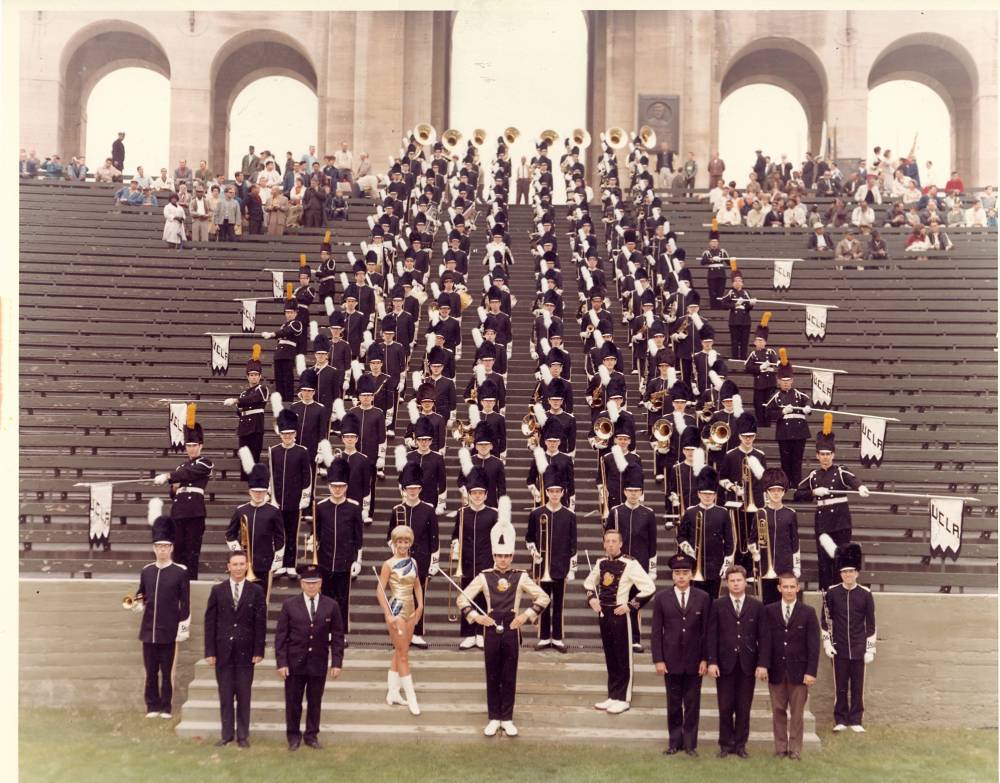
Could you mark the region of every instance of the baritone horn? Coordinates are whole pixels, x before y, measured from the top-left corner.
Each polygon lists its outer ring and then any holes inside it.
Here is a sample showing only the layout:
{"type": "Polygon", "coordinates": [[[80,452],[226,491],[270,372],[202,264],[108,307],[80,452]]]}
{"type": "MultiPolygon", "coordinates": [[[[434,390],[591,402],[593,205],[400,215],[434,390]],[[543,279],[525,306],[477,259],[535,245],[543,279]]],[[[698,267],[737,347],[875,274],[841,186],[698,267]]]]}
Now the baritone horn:
{"type": "Polygon", "coordinates": [[[433,126],[428,123],[419,123],[414,129],[414,135],[418,143],[422,145],[433,145],[437,138],[436,131],[433,126]]]}
{"type": "Polygon", "coordinates": [[[727,444],[731,436],[731,430],[729,425],[722,421],[716,421],[711,427],[709,433],[709,440],[715,445],[721,446],[727,444]]]}
{"type": "Polygon", "coordinates": [[[462,133],[456,129],[448,129],[442,134],[441,141],[444,146],[449,152],[453,152],[457,149],[463,137],[462,133]]]}
{"type": "Polygon", "coordinates": [[[649,125],[643,125],[640,129],[638,134],[641,144],[648,149],[656,146],[657,138],[655,131],[649,125]]]}
{"type": "Polygon", "coordinates": [[[621,149],[625,147],[628,142],[626,132],[623,128],[615,126],[608,129],[605,134],[607,142],[612,149],[621,149]]]}
{"type": "Polygon", "coordinates": [[[509,146],[513,145],[521,135],[518,128],[512,126],[504,129],[503,136],[504,142],[509,146]]]}
{"type": "Polygon", "coordinates": [[[524,437],[529,437],[535,434],[539,429],[537,420],[533,413],[528,412],[521,420],[521,432],[524,437]]]}
{"type": "Polygon", "coordinates": [[[609,417],[600,417],[595,422],[593,426],[594,435],[601,440],[605,441],[609,440],[615,427],[609,417]]]}
{"type": "Polygon", "coordinates": [[[653,424],[652,434],[657,441],[661,443],[667,443],[670,439],[673,431],[673,427],[672,423],[668,417],[662,417],[653,424]]]}
{"type": "Polygon", "coordinates": [[[571,133],[571,140],[573,144],[581,149],[587,148],[591,143],[591,137],[588,131],[583,128],[575,128],[571,133]]]}

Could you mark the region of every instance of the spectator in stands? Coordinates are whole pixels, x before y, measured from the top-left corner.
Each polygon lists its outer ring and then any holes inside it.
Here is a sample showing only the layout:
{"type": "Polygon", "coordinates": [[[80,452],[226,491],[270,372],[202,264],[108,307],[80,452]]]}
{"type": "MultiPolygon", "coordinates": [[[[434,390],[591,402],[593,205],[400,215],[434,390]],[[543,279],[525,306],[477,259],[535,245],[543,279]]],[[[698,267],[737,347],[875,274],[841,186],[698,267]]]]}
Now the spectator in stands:
{"type": "MultiPolygon", "coordinates": [[[[914,204],[918,204],[922,197],[922,193],[914,181],[905,178],[905,187],[900,197],[901,203],[907,206],[914,204]]],[[[896,172],[901,176],[902,172],[896,172]]]]}
{"type": "Polygon", "coordinates": [[[764,215],[764,227],[780,227],[784,225],[783,215],[785,208],[785,202],[780,196],[773,200],[770,210],[766,211],[764,215]]]}
{"type": "Polygon", "coordinates": [[[986,210],[987,220],[986,226],[989,228],[998,228],[998,220],[997,211],[995,208],[993,209],[986,210]]]}
{"type": "MultiPolygon", "coordinates": [[[[218,185],[212,185],[206,197],[206,202],[208,213],[210,217],[209,231],[210,239],[215,240],[218,238],[218,224],[215,219],[217,208],[221,200],[221,190],[218,185]]],[[[195,187],[205,188],[205,185],[197,184],[195,187]]]]}
{"type": "Polygon", "coordinates": [[[213,211],[205,194],[205,186],[199,183],[195,188],[195,197],[190,201],[189,210],[191,221],[191,241],[196,242],[209,242],[213,222],[212,218],[213,211]]]}
{"type": "Polygon", "coordinates": [[[830,171],[825,171],[819,179],[816,185],[816,192],[818,196],[828,197],[833,195],[835,191],[832,175],[830,171]]]}
{"type": "Polygon", "coordinates": [[[908,179],[901,171],[897,170],[894,175],[888,189],[888,195],[897,199],[902,198],[904,194],[911,186],[915,187],[915,183],[908,179]]]}
{"type": "Polygon", "coordinates": [[[132,179],[137,182],[141,190],[142,190],[148,187],[152,187],[152,179],[146,175],[145,175],[143,166],[139,165],[136,169],[136,173],[132,179]]]}
{"type": "Polygon", "coordinates": [[[941,231],[941,224],[936,220],[930,222],[929,229],[926,236],[929,246],[933,249],[948,251],[954,247],[947,233],[941,231]]]}
{"type": "Polygon", "coordinates": [[[171,193],[164,208],[165,225],[163,231],[162,238],[171,248],[182,249],[186,240],[185,219],[185,209],[178,204],[178,194],[171,193]]]}
{"type": "Polygon", "coordinates": [[[899,227],[907,225],[907,216],[902,202],[895,202],[888,213],[884,222],[884,227],[899,227]]]}
{"type": "Polygon", "coordinates": [[[218,241],[231,242],[236,241],[236,227],[241,225],[240,207],[235,197],[235,188],[231,185],[226,187],[224,196],[216,207],[214,214],[214,221],[218,226],[218,241]]]}
{"type": "Polygon", "coordinates": [[[764,224],[765,211],[759,199],[754,199],[746,216],[746,226],[753,228],[759,228],[764,224]]]}
{"type": "Polygon", "coordinates": [[[751,198],[759,196],[762,190],[760,182],[755,172],[750,172],[748,184],[744,191],[743,198],[751,197],[751,198]]]}
{"type": "Polygon", "coordinates": [[[819,253],[832,253],[834,248],[829,238],[825,233],[825,227],[823,223],[817,221],[812,224],[813,232],[808,239],[807,249],[819,253]]]}
{"type": "Polygon", "coordinates": [[[295,177],[299,170],[299,165],[295,162],[291,152],[287,152],[282,183],[284,192],[286,197],[295,183],[295,177]]]}
{"type": "Polygon", "coordinates": [[[925,209],[921,211],[921,221],[924,225],[928,225],[932,222],[941,222],[945,220],[945,216],[943,212],[943,208],[939,208],[937,201],[929,201],[925,209]]]}
{"type": "Polygon", "coordinates": [[[683,166],[682,173],[683,173],[685,188],[685,195],[690,198],[693,194],[698,169],[698,165],[696,161],[694,152],[689,152],[688,157],[683,166]]]}
{"type": "Polygon", "coordinates": [[[839,228],[847,225],[848,221],[846,205],[843,199],[838,197],[833,202],[823,215],[822,222],[834,228],[839,228]]]}
{"type": "Polygon", "coordinates": [[[310,145],[307,153],[305,153],[301,156],[301,160],[305,163],[307,171],[311,172],[313,163],[318,163],[318,159],[316,155],[316,148],[314,145],[310,145]]]}
{"type": "Polygon", "coordinates": [[[305,227],[322,227],[325,219],[323,214],[325,198],[322,192],[321,193],[319,180],[314,178],[309,186],[306,190],[303,198],[302,225],[305,227]]]}
{"type": "MultiPolygon", "coordinates": [[[[983,205],[984,209],[988,211],[994,209],[995,209],[997,201],[993,185],[988,185],[982,194],[980,194],[979,198],[983,205]]],[[[959,196],[960,192],[955,194],[957,201],[957,196],[959,196]]]]}
{"type": "MultiPolygon", "coordinates": [[[[147,187],[142,189],[142,206],[147,207],[158,207],[158,200],[151,187],[147,187]]],[[[143,210],[144,213],[151,214],[151,210],[143,210]]]]}
{"type": "Polygon", "coordinates": [[[67,178],[74,181],[85,181],[89,173],[89,169],[86,165],[84,156],[72,157],[69,167],[67,169],[67,178]]]}
{"type": "Polygon", "coordinates": [[[835,255],[836,259],[841,261],[854,260],[860,260],[863,255],[861,245],[853,231],[848,231],[846,235],[836,244],[835,255]]]}
{"type": "Polygon", "coordinates": [[[26,150],[22,148],[19,153],[19,177],[24,178],[35,178],[37,175],[37,162],[30,159],[26,150]]]}
{"type": "Polygon", "coordinates": [[[276,163],[270,159],[265,162],[264,170],[259,174],[269,192],[276,185],[281,185],[282,181],[282,177],[276,168],[276,163]]]}
{"type": "Polygon", "coordinates": [[[965,225],[965,211],[960,201],[955,201],[947,213],[946,218],[947,227],[961,227],[965,225]]]}
{"type": "Polygon", "coordinates": [[[327,194],[324,206],[324,214],[327,221],[344,220],[348,219],[348,203],[344,196],[335,189],[328,186],[325,189],[327,194]]]}
{"type": "Polygon", "coordinates": [[[234,174],[234,179],[233,186],[235,190],[236,199],[242,211],[249,189],[249,181],[245,179],[242,171],[236,171],[234,174]]]}
{"type": "Polygon", "coordinates": [[[175,186],[183,182],[185,182],[189,188],[191,187],[194,173],[187,165],[186,160],[181,159],[178,166],[175,170],[174,175],[175,186]]]}
{"type": "Polygon", "coordinates": [[[178,191],[179,205],[186,208],[189,204],[191,195],[189,191],[188,183],[184,182],[181,182],[178,187],[178,191]]]}
{"type": "Polygon", "coordinates": [[[118,132],[116,140],[112,143],[111,154],[112,163],[119,172],[124,172],[125,149],[124,142],[125,132],[118,132]]]}
{"type": "Polygon", "coordinates": [[[350,150],[346,141],[341,142],[341,149],[336,152],[334,156],[334,161],[339,173],[340,179],[350,183],[356,181],[353,179],[354,159],[353,154],[350,150]]]}
{"type": "Polygon", "coordinates": [[[907,237],[905,250],[909,252],[921,252],[930,249],[930,245],[927,239],[927,235],[926,228],[920,224],[912,228],[911,234],[907,237]]]}
{"type": "Polygon", "coordinates": [[[175,191],[175,182],[173,178],[169,176],[168,170],[165,168],[161,168],[159,177],[153,180],[153,187],[159,190],[175,191]]]}
{"type": "Polygon", "coordinates": [[[132,179],[128,186],[121,188],[115,195],[115,203],[120,205],[131,206],[142,206],[142,192],[136,180],[132,179]]]}
{"type": "Polygon", "coordinates": [[[721,158],[717,150],[710,160],[707,167],[709,178],[709,188],[712,188],[723,181],[723,175],[726,167],[724,162],[721,158]]]}
{"type": "Polygon", "coordinates": [[[297,228],[301,225],[306,189],[303,184],[300,176],[295,175],[293,186],[287,193],[289,205],[288,215],[286,225],[286,229],[297,228]]]}
{"type": "Polygon", "coordinates": [[[242,158],[240,170],[246,178],[252,180],[257,172],[263,167],[259,157],[255,153],[255,149],[254,145],[249,145],[247,154],[242,158]]]}
{"type": "Polygon", "coordinates": [[[932,203],[939,210],[944,210],[944,205],[936,187],[931,186],[924,196],[923,194],[918,202],[918,208],[922,211],[926,210],[932,203]]]}
{"type": "Polygon", "coordinates": [[[798,198],[793,197],[788,200],[787,206],[783,214],[783,223],[785,227],[802,227],[807,225],[807,214],[805,205],[800,202],[798,198]]]}
{"type": "Polygon", "coordinates": [[[852,212],[851,224],[857,227],[866,226],[870,227],[874,224],[875,218],[875,213],[870,204],[862,201],[852,212]]]}
{"type": "Polygon", "coordinates": [[[271,187],[271,197],[265,209],[268,235],[277,236],[283,235],[284,233],[289,208],[288,199],[283,193],[280,185],[275,185],[271,187]]]}
{"type": "Polygon", "coordinates": [[[937,174],[936,170],[933,169],[932,161],[927,161],[924,167],[924,172],[922,177],[922,181],[925,191],[932,186],[938,187],[937,174]]]}
{"type": "Polygon", "coordinates": [[[213,179],[212,175],[207,165],[207,161],[201,160],[198,168],[193,175],[194,179],[200,180],[208,187],[209,187],[213,179]]]}
{"type": "Polygon", "coordinates": [[[361,197],[363,193],[373,198],[377,191],[379,180],[377,176],[373,173],[371,163],[367,152],[362,152],[360,158],[360,162],[354,178],[354,195],[361,197]]]}
{"type": "Polygon", "coordinates": [[[882,194],[881,189],[878,185],[876,176],[869,173],[863,183],[859,184],[854,193],[854,200],[858,203],[864,202],[870,205],[878,204],[882,204],[882,194]]]}
{"type": "Polygon", "coordinates": [[[99,183],[113,183],[122,172],[115,168],[110,157],[105,159],[105,164],[96,170],[95,175],[95,181],[99,183]]]}
{"type": "Polygon", "coordinates": [[[255,184],[251,184],[243,202],[243,213],[248,225],[248,233],[252,235],[258,235],[263,233],[264,229],[264,211],[259,186],[255,184]]]}
{"type": "Polygon", "coordinates": [[[46,178],[51,179],[65,179],[65,168],[61,160],[61,156],[57,154],[53,154],[51,158],[47,159],[44,169],[46,178]]]}
{"type": "Polygon", "coordinates": [[[334,165],[334,155],[325,155],[322,170],[326,183],[331,185],[331,189],[335,189],[340,177],[339,169],[334,165]]]}
{"type": "Polygon", "coordinates": [[[889,258],[888,250],[885,241],[882,239],[879,231],[876,229],[871,233],[864,256],[865,260],[885,260],[889,258]]]}
{"type": "Polygon", "coordinates": [[[950,192],[957,190],[960,194],[965,192],[964,183],[959,175],[959,171],[952,171],[951,176],[944,188],[945,191],[950,192]]]}
{"type": "Polygon", "coordinates": [[[974,202],[972,207],[967,210],[965,220],[966,226],[971,227],[986,227],[987,223],[987,216],[981,198],[977,198],[974,202]]]}
{"type": "Polygon", "coordinates": [[[719,225],[729,225],[734,226],[741,225],[742,221],[740,213],[736,208],[732,199],[728,198],[716,214],[716,220],[719,225]]]}

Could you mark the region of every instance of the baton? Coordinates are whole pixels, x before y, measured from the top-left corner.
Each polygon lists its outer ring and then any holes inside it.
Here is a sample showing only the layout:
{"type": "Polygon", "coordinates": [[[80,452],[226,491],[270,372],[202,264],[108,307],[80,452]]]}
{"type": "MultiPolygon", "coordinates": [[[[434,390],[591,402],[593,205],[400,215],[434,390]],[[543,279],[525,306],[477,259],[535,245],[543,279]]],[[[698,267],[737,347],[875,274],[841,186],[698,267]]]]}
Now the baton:
{"type": "MultiPolygon", "coordinates": [[[[463,589],[442,569],[439,573],[444,576],[458,592],[462,594],[479,613],[489,618],[489,615],[481,609],[479,605],[475,601],[465,594],[463,589]]],[[[494,625],[498,633],[502,633],[504,629],[503,624],[497,624],[494,619],[494,625]]]]}
{"type": "MultiPolygon", "coordinates": [[[[957,496],[938,494],[931,494],[896,492],[887,491],[869,490],[869,495],[877,495],[903,497],[919,499],[932,499],[939,498],[946,499],[950,498],[955,499],[959,499],[968,502],[978,503],[982,502],[979,498],[964,496],[957,496]]],[[[861,494],[858,490],[836,490],[836,492],[844,494],[861,494]]]]}
{"type": "Polygon", "coordinates": [[[146,483],[154,481],[156,478],[145,478],[143,479],[133,479],[121,480],[106,482],[78,482],[72,486],[79,487],[85,486],[89,487],[99,484],[105,484],[114,485],[134,483],[146,483]]]}

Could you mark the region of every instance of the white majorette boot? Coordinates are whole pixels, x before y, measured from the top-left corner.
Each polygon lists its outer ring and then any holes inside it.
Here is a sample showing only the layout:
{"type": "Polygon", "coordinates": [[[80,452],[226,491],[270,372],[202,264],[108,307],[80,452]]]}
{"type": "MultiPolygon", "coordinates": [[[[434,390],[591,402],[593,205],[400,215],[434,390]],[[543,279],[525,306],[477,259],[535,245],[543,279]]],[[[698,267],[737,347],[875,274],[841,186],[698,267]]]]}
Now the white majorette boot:
{"type": "Polygon", "coordinates": [[[391,706],[394,705],[404,705],[408,702],[400,695],[400,686],[401,688],[400,678],[397,672],[390,670],[388,673],[388,687],[386,699],[386,703],[391,706]]]}
{"type": "Polygon", "coordinates": [[[400,683],[405,694],[405,701],[412,715],[416,716],[420,714],[420,710],[417,701],[413,685],[412,676],[408,675],[404,677],[400,677],[400,683]]]}

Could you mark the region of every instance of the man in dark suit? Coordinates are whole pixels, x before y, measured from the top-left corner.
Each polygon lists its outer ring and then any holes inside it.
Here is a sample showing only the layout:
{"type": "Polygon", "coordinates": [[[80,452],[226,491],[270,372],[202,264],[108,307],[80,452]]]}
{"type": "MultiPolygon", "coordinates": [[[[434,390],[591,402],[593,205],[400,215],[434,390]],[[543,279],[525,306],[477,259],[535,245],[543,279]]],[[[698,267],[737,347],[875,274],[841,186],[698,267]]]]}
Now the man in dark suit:
{"type": "Polygon", "coordinates": [[[715,601],[709,623],[707,647],[708,674],[715,679],[720,719],[719,742],[719,757],[724,758],[731,753],[747,759],[746,743],[749,737],[751,708],[755,684],[755,672],[759,651],[759,639],[763,617],[763,604],[746,593],[746,570],[741,566],[735,565],[726,570],[727,595],[719,598],[715,601]]]}
{"type": "Polygon", "coordinates": [[[772,707],[775,755],[800,761],[803,735],[803,715],[809,689],[816,681],[820,643],[820,629],[815,610],[797,599],[799,584],[793,573],[786,572],[779,575],[779,590],[782,600],[765,607],[757,671],[757,678],[768,682],[772,707]]]}
{"type": "Polygon", "coordinates": [[[321,746],[318,740],[322,702],[327,677],[338,678],[341,672],[344,649],[344,633],[340,610],[335,600],[320,594],[322,575],[320,567],[311,564],[304,567],[300,576],[302,593],[283,602],[276,629],[275,648],[278,675],[284,680],[286,720],[286,733],[289,751],[297,751],[304,737],[305,745],[318,750],[321,746]],[[303,692],[307,699],[306,729],[303,736],[300,728],[303,692]]]}
{"type": "Polygon", "coordinates": [[[692,573],[695,563],[688,555],[678,553],[667,562],[672,573],[673,587],[659,592],[653,599],[652,644],[652,657],[658,675],[665,676],[669,745],[663,754],[672,755],[683,749],[689,756],[696,756],[702,679],[707,669],[706,652],[707,631],[712,601],[708,594],[691,586],[692,573]]]}
{"type": "Polygon", "coordinates": [[[264,657],[267,607],[263,588],[256,583],[247,581],[248,561],[246,553],[241,549],[230,552],[227,565],[228,579],[215,585],[210,592],[205,614],[205,653],[207,662],[214,666],[219,694],[222,731],[217,748],[233,742],[235,722],[235,737],[240,748],[250,747],[248,740],[254,668],[264,657]]]}

